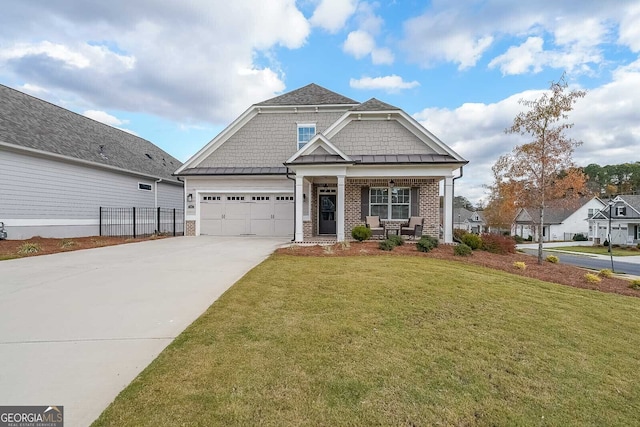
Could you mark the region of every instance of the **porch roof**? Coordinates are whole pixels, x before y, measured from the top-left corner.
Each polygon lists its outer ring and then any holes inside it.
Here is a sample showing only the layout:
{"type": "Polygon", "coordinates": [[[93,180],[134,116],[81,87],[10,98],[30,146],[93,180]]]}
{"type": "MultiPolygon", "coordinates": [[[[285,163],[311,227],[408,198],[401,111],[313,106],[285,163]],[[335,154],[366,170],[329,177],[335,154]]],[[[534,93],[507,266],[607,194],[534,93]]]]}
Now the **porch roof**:
{"type": "Polygon", "coordinates": [[[346,163],[353,164],[425,164],[446,163],[465,164],[469,162],[465,161],[459,161],[450,155],[432,154],[398,154],[394,155],[349,155],[353,162],[346,161],[341,157],[337,155],[302,155],[289,164],[334,164],[338,163],[342,164],[346,163]]]}
{"type": "Polygon", "coordinates": [[[286,175],[287,171],[287,167],[197,167],[195,168],[189,168],[182,171],[180,175],[190,176],[205,175],[286,175]]]}

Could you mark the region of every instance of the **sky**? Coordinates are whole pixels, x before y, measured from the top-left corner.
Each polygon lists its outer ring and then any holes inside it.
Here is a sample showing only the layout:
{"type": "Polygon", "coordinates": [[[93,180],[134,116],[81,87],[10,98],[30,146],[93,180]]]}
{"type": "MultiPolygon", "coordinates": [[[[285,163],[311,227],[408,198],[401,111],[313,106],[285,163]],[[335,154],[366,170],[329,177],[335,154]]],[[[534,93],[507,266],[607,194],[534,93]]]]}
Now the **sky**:
{"type": "Polygon", "coordinates": [[[489,0],[375,1],[353,0],[109,0],[7,0],[0,15],[0,83],[149,140],[184,162],[253,104],[313,82],[361,102],[374,97],[403,109],[468,161],[463,178],[456,182],[456,193],[475,203],[486,198],[485,185],[491,183],[491,167],[499,157],[531,139],[503,132],[524,107],[517,101],[536,98],[565,72],[570,88],[587,90],[568,119],[574,126],[568,135],[584,143],[574,152],[574,161],[582,167],[595,162],[601,165],[640,161],[640,0],[583,0],[577,8],[575,0],[489,0]]]}

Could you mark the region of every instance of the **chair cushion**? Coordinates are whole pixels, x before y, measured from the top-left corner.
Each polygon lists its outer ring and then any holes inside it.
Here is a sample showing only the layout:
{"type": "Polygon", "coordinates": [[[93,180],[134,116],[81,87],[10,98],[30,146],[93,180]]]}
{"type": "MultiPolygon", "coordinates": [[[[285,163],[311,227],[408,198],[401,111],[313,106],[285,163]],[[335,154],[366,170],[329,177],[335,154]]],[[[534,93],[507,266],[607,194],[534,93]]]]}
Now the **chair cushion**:
{"type": "Polygon", "coordinates": [[[415,226],[420,225],[422,225],[423,221],[423,218],[421,217],[411,217],[409,221],[408,227],[411,228],[415,228],[415,226]]]}
{"type": "Polygon", "coordinates": [[[366,224],[369,225],[370,228],[380,228],[381,226],[380,224],[380,220],[379,216],[366,216],[366,224]]]}

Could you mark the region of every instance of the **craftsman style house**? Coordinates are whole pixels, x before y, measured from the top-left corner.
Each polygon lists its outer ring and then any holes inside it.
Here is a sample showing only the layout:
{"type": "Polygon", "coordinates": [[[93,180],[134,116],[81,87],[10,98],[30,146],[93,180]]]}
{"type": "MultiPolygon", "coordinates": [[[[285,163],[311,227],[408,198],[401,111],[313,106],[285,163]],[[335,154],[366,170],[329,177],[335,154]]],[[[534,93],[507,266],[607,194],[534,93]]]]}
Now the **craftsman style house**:
{"type": "Polygon", "coordinates": [[[291,236],[297,242],[327,238],[341,241],[350,238],[353,226],[364,224],[366,216],[378,216],[388,229],[397,228],[411,217],[424,217],[424,233],[437,237],[439,233],[439,183],[444,180],[444,241],[452,242],[453,173],[465,165],[466,161],[401,109],[374,99],[361,103],[313,84],[301,88],[252,106],[175,172],[185,183],[186,205],[186,234],[291,236]]]}

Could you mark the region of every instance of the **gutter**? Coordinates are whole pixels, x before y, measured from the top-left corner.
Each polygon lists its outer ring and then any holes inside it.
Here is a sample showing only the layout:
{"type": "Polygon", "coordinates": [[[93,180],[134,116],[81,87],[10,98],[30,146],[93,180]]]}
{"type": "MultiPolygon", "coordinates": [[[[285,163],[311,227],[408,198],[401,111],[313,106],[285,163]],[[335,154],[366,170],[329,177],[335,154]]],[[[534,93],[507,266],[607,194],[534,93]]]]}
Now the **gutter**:
{"type": "Polygon", "coordinates": [[[158,207],[158,183],[162,182],[163,180],[164,179],[159,179],[155,181],[154,190],[154,203],[156,210],[158,207]]]}

